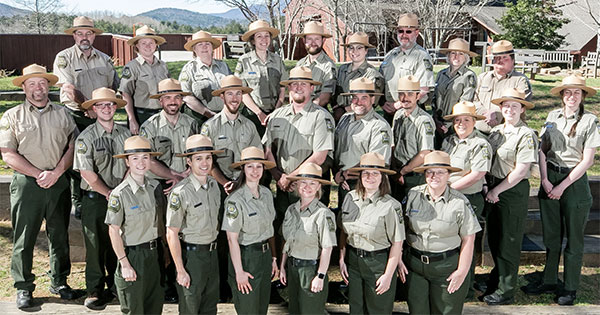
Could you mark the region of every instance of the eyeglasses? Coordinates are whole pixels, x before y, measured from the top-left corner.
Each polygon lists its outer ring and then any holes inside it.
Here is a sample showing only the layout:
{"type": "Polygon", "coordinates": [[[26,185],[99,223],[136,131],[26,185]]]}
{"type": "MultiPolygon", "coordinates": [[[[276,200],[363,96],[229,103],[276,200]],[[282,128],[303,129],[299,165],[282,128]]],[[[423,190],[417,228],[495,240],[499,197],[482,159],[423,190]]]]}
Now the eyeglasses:
{"type": "Polygon", "coordinates": [[[365,48],[365,46],[348,46],[348,50],[350,51],[359,50],[364,50],[365,48]]]}
{"type": "Polygon", "coordinates": [[[449,173],[448,171],[437,171],[427,170],[426,169],[425,174],[428,177],[432,177],[434,174],[436,177],[440,177],[445,175],[449,173]]]}
{"type": "Polygon", "coordinates": [[[400,34],[407,34],[409,35],[413,33],[415,31],[408,29],[410,30],[405,30],[399,29],[397,32],[400,34]]]}
{"type": "Polygon", "coordinates": [[[116,104],[111,102],[109,103],[99,103],[93,104],[94,107],[102,109],[106,108],[110,108],[116,105],[116,104]]]}

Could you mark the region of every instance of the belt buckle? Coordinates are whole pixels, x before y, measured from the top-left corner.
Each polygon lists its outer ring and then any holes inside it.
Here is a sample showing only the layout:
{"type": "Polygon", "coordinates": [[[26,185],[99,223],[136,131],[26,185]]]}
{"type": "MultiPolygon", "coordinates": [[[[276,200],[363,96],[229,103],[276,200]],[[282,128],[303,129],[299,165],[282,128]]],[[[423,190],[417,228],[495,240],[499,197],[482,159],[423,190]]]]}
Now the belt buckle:
{"type": "Polygon", "coordinates": [[[150,250],[153,250],[157,248],[157,240],[153,240],[149,242],[150,250]]]}
{"type": "Polygon", "coordinates": [[[366,254],[364,250],[360,249],[357,248],[357,255],[362,258],[363,258],[367,255],[364,254],[366,254]]]}
{"type": "Polygon", "coordinates": [[[263,253],[267,251],[269,249],[269,245],[268,243],[264,243],[261,245],[262,251],[263,253]]]}
{"type": "Polygon", "coordinates": [[[421,255],[421,262],[425,264],[429,264],[430,262],[429,256],[423,255],[421,255]]]}
{"type": "Polygon", "coordinates": [[[211,251],[216,250],[217,246],[217,242],[214,242],[210,243],[209,247],[209,251],[211,251]]]}

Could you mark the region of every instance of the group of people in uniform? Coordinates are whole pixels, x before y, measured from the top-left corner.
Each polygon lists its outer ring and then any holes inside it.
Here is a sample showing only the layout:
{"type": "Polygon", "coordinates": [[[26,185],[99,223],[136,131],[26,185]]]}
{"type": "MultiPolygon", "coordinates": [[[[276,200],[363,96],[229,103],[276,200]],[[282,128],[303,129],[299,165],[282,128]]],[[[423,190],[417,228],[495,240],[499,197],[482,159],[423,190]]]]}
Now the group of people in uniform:
{"type": "Polygon", "coordinates": [[[11,210],[14,242],[11,268],[19,308],[32,307],[35,276],[32,272],[33,248],[43,219],[49,241],[51,291],[66,300],[79,297],[67,283],[70,267],[67,229],[71,204],[80,211],[86,250],[86,307],[99,311],[117,295],[124,314],[161,313],[164,301],[178,301],[180,314],[216,313],[218,300],[229,289],[238,314],[267,314],[273,278],[288,289],[290,314],[323,314],[329,287],[328,270],[332,259],[338,259],[342,279],[348,286],[350,313],[391,314],[397,288],[406,292],[410,313],[461,313],[464,301],[474,291],[474,254],[480,250],[485,229],[495,266],[486,284],[477,284],[483,301],[490,305],[513,303],[529,193],[529,178],[538,165],[542,183],[539,195],[547,258],[542,281],[522,288],[527,294],[556,293],[558,305],[571,305],[575,301],[583,255],[583,230],[592,201],[586,175],[600,141],[598,118],[584,109],[584,99],[596,93],[582,78],[570,75],[550,92],[562,100],[562,106],[550,113],[539,137],[526,123],[526,110],[533,108],[529,79],[515,70],[513,44],[503,39],[492,46],[494,69],[477,76],[467,67],[474,54],[465,40],[453,39],[446,50],[449,66],[435,77],[429,54],[415,42],[419,34],[418,16],[406,13],[399,18],[397,32],[399,46],[389,52],[378,69],[366,61],[370,37],[361,31],[349,36],[345,45],[351,61],[338,68],[322,49],[329,36],[320,22],[307,22],[301,34],[308,54],[288,73],[280,56],[269,49],[279,31],[262,20],[252,22],[243,37],[251,49],[239,59],[234,73],[212,53],[221,43],[208,32],[198,31],[185,46],[195,57],[184,66],[178,80],[170,78],[166,64],[153,54],[165,40],[148,26],[140,27],[128,42],[139,55],[125,66],[119,79],[108,56],[93,47],[94,37],[101,32],[88,17],[77,17],[66,33],[74,35],[75,45],[57,54],[52,75],[42,66],[31,64],[12,83],[25,91],[26,102],[7,111],[0,121],[0,148],[4,161],[15,171],[11,185],[11,210]],[[557,286],[562,237],[566,236],[564,287],[557,286]],[[48,89],[58,84],[63,107],[48,101],[48,89]],[[338,209],[329,209],[330,186],[338,185],[338,209]],[[127,126],[114,122],[115,111],[123,106],[128,116],[127,126]],[[432,115],[423,105],[431,103],[432,115]],[[374,109],[381,105],[383,116],[374,109]],[[270,183],[275,181],[275,198],[270,183]]]}

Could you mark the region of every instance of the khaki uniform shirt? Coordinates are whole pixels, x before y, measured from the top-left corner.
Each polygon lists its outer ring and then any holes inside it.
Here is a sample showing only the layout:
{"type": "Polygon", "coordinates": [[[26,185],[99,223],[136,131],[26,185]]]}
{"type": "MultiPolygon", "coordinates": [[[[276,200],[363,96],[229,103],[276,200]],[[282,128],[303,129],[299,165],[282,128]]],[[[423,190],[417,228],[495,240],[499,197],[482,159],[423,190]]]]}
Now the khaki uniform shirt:
{"type": "Polygon", "coordinates": [[[280,81],[287,80],[289,76],[281,57],[273,52],[267,51],[267,60],[264,64],[257,55],[255,49],[241,56],[238,61],[235,71],[235,75],[241,78],[245,86],[252,88],[254,90],[249,94],[253,100],[260,109],[267,113],[271,112],[275,109],[281,90],[280,81]]]}
{"type": "Polygon", "coordinates": [[[592,148],[596,148],[600,146],[600,124],[597,117],[592,113],[585,111],[578,123],[573,137],[569,137],[568,135],[573,125],[577,120],[579,114],[577,113],[569,117],[565,116],[562,108],[554,110],[549,113],[545,124],[542,130],[541,140],[542,142],[541,149],[548,152],[545,152],[547,162],[551,163],[557,166],[572,168],[582,161],[584,149],[592,148]]]}
{"type": "Polygon", "coordinates": [[[393,48],[384,58],[379,70],[384,78],[385,82],[385,99],[389,102],[394,102],[398,100],[398,80],[402,77],[413,75],[419,79],[421,87],[435,87],[433,67],[430,57],[426,50],[416,43],[411,49],[404,51],[399,47],[393,48]]]}
{"type": "Polygon", "coordinates": [[[214,112],[220,112],[224,106],[220,96],[213,97],[211,93],[215,90],[220,88],[220,82],[223,77],[232,74],[225,61],[213,59],[210,66],[206,65],[197,57],[185,64],[180,73],[179,79],[183,91],[192,93],[202,104],[214,112]]]}
{"type": "Polygon", "coordinates": [[[226,152],[215,154],[213,158],[215,160],[224,176],[230,180],[234,180],[238,178],[241,170],[236,170],[229,168],[232,163],[240,161],[241,157],[241,151],[249,146],[262,147],[260,136],[254,124],[247,118],[240,114],[235,120],[229,121],[223,110],[204,123],[201,129],[201,134],[211,138],[215,150],[223,150],[226,152]]]}
{"type": "Polygon", "coordinates": [[[64,107],[49,102],[41,111],[27,101],[6,111],[0,120],[0,147],[14,150],[37,168],[41,170],[53,170],[61,160],[70,142],[74,140],[73,134],[76,129],[75,123],[71,116],[64,107]]]}
{"type": "Polygon", "coordinates": [[[138,57],[131,61],[123,68],[119,90],[120,92],[124,92],[130,95],[134,102],[134,107],[152,109],[162,109],[158,99],[150,99],[149,96],[157,94],[158,90],[158,83],[164,79],[170,78],[167,66],[165,62],[155,57],[153,64],[149,64],[140,54],[138,57]]]}
{"type": "MultiPolygon", "coordinates": [[[[457,135],[453,134],[445,138],[442,144],[441,150],[449,154],[452,166],[461,168],[464,171],[458,172],[450,173],[449,183],[453,183],[470,173],[472,171],[481,171],[486,173],[490,171],[492,160],[492,149],[486,138],[479,131],[474,130],[466,139],[459,139],[457,135]]],[[[472,194],[481,192],[485,179],[482,178],[471,186],[459,191],[464,194],[472,194]]]]}
{"type": "Polygon", "coordinates": [[[336,166],[342,170],[347,170],[359,164],[361,155],[370,152],[376,152],[382,154],[385,159],[386,165],[390,165],[391,150],[391,146],[393,142],[391,128],[385,119],[371,109],[365,116],[358,120],[356,120],[354,113],[347,113],[342,116],[335,131],[335,148],[334,153],[336,166]]]}
{"type": "Polygon", "coordinates": [[[163,194],[158,181],[146,178],[143,186],[138,185],[132,177],[128,175],[121,184],[120,184],[111,192],[108,204],[108,210],[106,214],[105,223],[109,225],[121,226],[121,234],[125,246],[132,246],[148,242],[158,238],[161,221],[159,218],[161,212],[160,207],[160,194],[163,194]]]}
{"type": "Polygon", "coordinates": [[[407,224],[407,242],[409,246],[420,251],[439,253],[460,247],[462,242],[461,237],[465,237],[479,232],[481,229],[474,211],[467,198],[461,193],[449,187],[445,191],[435,202],[427,190],[427,185],[421,185],[411,189],[408,194],[405,209],[407,224]]]}
{"type": "Polygon", "coordinates": [[[336,229],[334,215],[325,205],[315,198],[306,209],[300,211],[300,201],[293,204],[285,211],[285,218],[282,225],[282,232],[285,242],[283,252],[295,258],[300,259],[315,260],[320,258],[321,249],[336,246],[336,229]]]}
{"type": "MultiPolygon", "coordinates": [[[[121,183],[127,170],[125,159],[113,158],[113,155],[123,153],[125,140],[131,136],[129,129],[116,123],[113,124],[113,131],[107,132],[97,121],[95,123],[87,127],[78,137],[75,144],[75,153],[73,169],[79,171],[83,170],[95,172],[100,178],[109,188],[113,188],[121,183]]],[[[92,190],[91,186],[83,179],[81,182],[81,189],[86,190],[92,190]]]]}
{"type": "Polygon", "coordinates": [[[310,156],[315,152],[322,151],[332,151],[334,147],[334,120],[330,113],[325,109],[309,101],[300,112],[294,114],[293,105],[289,104],[279,108],[272,113],[267,125],[262,141],[265,147],[270,147],[275,157],[279,169],[288,174],[292,172],[310,156]]]}
{"type": "Polygon", "coordinates": [[[168,227],[180,228],[181,238],[184,242],[195,244],[209,244],[216,240],[219,230],[218,226],[219,220],[218,216],[221,203],[220,192],[217,181],[213,178],[209,176],[206,184],[202,185],[193,173],[191,174],[174,187],[169,197],[169,203],[167,208],[166,225],[168,227]]]}
{"type": "Polygon", "coordinates": [[[163,153],[156,159],[162,161],[169,168],[178,172],[181,172],[187,169],[185,157],[176,157],[175,154],[181,153],[185,152],[185,142],[189,136],[199,133],[200,128],[196,120],[184,113],[180,113],[178,120],[175,126],[170,123],[165,116],[164,111],[155,114],[142,124],[140,131],[140,135],[146,138],[152,143],[152,150],[163,153]]]}
{"type": "MultiPolygon", "coordinates": [[[[384,81],[382,76],[373,65],[369,64],[366,60],[356,70],[352,70],[352,62],[341,65],[338,71],[336,83],[334,102],[333,105],[347,106],[351,106],[351,95],[342,96],[340,94],[349,92],[350,81],[364,77],[371,79],[374,83],[376,92],[381,93],[384,91],[384,81]]],[[[379,96],[377,95],[374,103],[377,104],[379,96]]]]}
{"type": "MultiPolygon", "coordinates": [[[[53,68],[54,73],[59,79],[58,84],[69,83],[74,85],[76,89],[80,91],[86,99],[91,99],[93,90],[102,87],[107,87],[117,91],[119,84],[119,77],[114,69],[113,64],[109,56],[93,47],[89,58],[87,58],[77,45],[75,45],[58,53],[54,61],[53,68]]],[[[60,101],[73,110],[81,110],[79,104],[70,100],[61,87],[60,97],[60,101]]]]}
{"type": "Polygon", "coordinates": [[[374,197],[364,199],[360,198],[356,190],[351,190],[346,196],[342,206],[342,211],[340,215],[340,220],[342,228],[347,235],[347,240],[348,244],[355,248],[370,251],[374,251],[388,248],[396,242],[402,242],[405,238],[405,229],[402,216],[402,208],[400,203],[389,195],[381,196],[377,192],[374,197]]]}
{"type": "Polygon", "coordinates": [[[434,107],[434,113],[438,114],[441,117],[451,114],[454,105],[461,101],[467,101],[472,102],[474,98],[477,84],[477,78],[475,73],[467,67],[466,62],[456,71],[452,77],[450,75],[450,67],[444,69],[439,72],[436,79],[436,87],[433,95],[433,99],[432,103],[434,107]]]}
{"type": "Polygon", "coordinates": [[[313,99],[319,97],[321,93],[331,93],[333,97],[335,92],[336,80],[336,64],[323,50],[316,59],[315,61],[311,62],[308,55],[304,57],[297,62],[296,67],[305,66],[311,69],[312,73],[312,78],[313,80],[321,83],[321,85],[315,85],[312,95],[313,95],[313,99]]]}
{"type": "MultiPolygon", "coordinates": [[[[482,115],[489,111],[495,111],[498,122],[501,122],[503,118],[501,114],[499,106],[491,103],[492,100],[501,97],[504,90],[510,88],[515,88],[526,93],[526,100],[531,102],[532,94],[531,86],[527,77],[523,74],[514,70],[505,77],[503,79],[496,76],[493,70],[482,73],[479,75],[475,103],[477,113],[482,115]]],[[[475,128],[488,134],[492,128],[483,120],[481,120],[476,122],[475,128]]]]}
{"type": "Polygon", "coordinates": [[[274,235],[274,230],[273,223],[276,214],[273,202],[273,196],[271,191],[267,188],[263,186],[259,186],[259,198],[255,198],[248,186],[245,184],[226,198],[224,203],[225,211],[223,221],[222,230],[230,232],[239,233],[238,241],[240,245],[249,245],[255,243],[266,241],[274,235]]]}
{"type": "Polygon", "coordinates": [[[396,171],[398,171],[411,160],[421,151],[426,150],[434,150],[434,122],[431,116],[421,108],[417,106],[409,116],[405,116],[405,110],[401,109],[396,112],[394,116],[392,128],[393,132],[393,138],[395,142],[393,153],[394,167],[397,167],[396,171]]]}
{"type": "MultiPolygon", "coordinates": [[[[519,121],[516,127],[506,130],[506,124],[502,124],[494,127],[489,135],[488,140],[492,147],[494,154],[492,166],[490,171],[491,175],[497,178],[503,179],[515,168],[517,163],[537,163],[538,159],[538,143],[537,138],[533,130],[528,127],[523,121],[519,121]]],[[[525,178],[529,178],[531,172],[529,170],[525,178]]]]}

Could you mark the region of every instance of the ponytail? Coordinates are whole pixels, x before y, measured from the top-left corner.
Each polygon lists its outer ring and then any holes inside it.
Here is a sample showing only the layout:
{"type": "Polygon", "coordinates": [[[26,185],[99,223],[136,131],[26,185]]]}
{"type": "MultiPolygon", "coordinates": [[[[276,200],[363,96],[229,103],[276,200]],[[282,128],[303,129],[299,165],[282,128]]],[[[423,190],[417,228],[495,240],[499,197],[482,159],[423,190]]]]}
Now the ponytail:
{"type": "MultiPolygon", "coordinates": [[[[586,95],[587,97],[587,92],[583,90],[582,91],[582,99],[579,105],[578,116],[576,121],[571,128],[568,134],[568,137],[574,137],[576,133],[576,130],[577,126],[581,119],[584,113],[584,102],[586,95]]],[[[564,101],[562,97],[563,95],[563,91],[561,91],[561,100],[564,109],[564,105],[565,107],[564,101]]]]}

